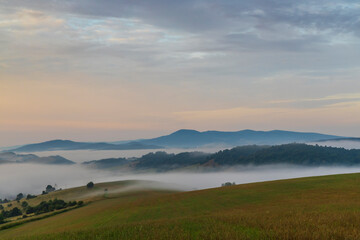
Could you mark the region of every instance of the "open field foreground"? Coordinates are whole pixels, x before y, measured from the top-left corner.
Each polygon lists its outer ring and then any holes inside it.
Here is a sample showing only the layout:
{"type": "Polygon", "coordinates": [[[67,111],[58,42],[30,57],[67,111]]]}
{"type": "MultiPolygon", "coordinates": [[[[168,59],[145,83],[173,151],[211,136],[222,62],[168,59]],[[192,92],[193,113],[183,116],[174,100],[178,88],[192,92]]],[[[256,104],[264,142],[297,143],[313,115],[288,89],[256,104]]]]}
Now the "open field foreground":
{"type": "Polygon", "coordinates": [[[98,184],[92,191],[102,191],[107,187],[109,193],[91,196],[84,187],[71,189],[49,194],[47,198],[55,197],[66,200],[84,200],[87,204],[82,207],[43,219],[0,231],[0,239],[38,240],[57,239],[97,239],[101,240],[120,239],[360,239],[360,174],[346,174],[306,178],[247,184],[188,192],[179,192],[157,189],[150,184],[134,188],[130,186],[137,186],[132,181],[98,184]]]}

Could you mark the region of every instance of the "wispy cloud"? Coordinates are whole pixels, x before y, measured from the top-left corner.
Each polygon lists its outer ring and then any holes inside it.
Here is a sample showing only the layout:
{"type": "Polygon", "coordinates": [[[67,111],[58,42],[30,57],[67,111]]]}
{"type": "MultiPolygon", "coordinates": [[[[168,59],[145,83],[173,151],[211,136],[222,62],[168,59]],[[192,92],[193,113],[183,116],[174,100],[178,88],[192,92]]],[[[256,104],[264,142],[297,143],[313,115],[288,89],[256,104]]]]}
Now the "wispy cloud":
{"type": "Polygon", "coordinates": [[[290,128],[305,128],[322,125],[311,121],[310,116],[333,119],[327,129],[348,129],[347,121],[336,115],[339,111],[350,118],[350,108],[354,112],[359,96],[356,89],[360,89],[360,41],[359,3],[351,0],[321,0],[317,1],[273,0],[248,0],[244,1],[200,0],[169,1],[161,0],[136,1],[114,0],[103,1],[93,0],[0,0],[0,119],[3,129],[33,129],[37,123],[45,124],[44,133],[54,128],[68,129],[69,134],[81,125],[94,129],[139,128],[142,124],[153,131],[173,130],[177,128],[203,128],[232,129],[256,127],[261,128],[282,128],[281,123],[290,128]]]}
{"type": "Polygon", "coordinates": [[[276,100],[271,101],[268,103],[273,104],[293,103],[306,102],[315,102],[324,101],[335,100],[340,102],[347,101],[345,102],[356,100],[360,100],[360,93],[350,93],[348,94],[338,94],[324,97],[318,98],[312,98],[296,99],[276,100]]]}

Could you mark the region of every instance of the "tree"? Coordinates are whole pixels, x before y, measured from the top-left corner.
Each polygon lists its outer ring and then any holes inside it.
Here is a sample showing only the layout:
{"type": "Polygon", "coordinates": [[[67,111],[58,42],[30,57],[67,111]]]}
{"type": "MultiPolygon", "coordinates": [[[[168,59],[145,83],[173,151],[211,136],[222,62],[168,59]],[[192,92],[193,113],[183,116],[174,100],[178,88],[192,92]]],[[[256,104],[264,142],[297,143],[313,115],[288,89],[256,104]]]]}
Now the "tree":
{"type": "Polygon", "coordinates": [[[28,206],[28,202],[24,201],[23,201],[21,205],[24,209],[25,208],[28,206]]]}
{"type": "Polygon", "coordinates": [[[87,188],[90,189],[94,187],[94,183],[93,182],[89,182],[87,185],[87,188]]]}
{"type": "Polygon", "coordinates": [[[225,183],[224,183],[220,186],[224,187],[229,186],[236,185],[235,182],[231,183],[232,182],[227,182],[225,183]]]}
{"type": "Polygon", "coordinates": [[[9,211],[2,211],[2,214],[1,215],[5,218],[13,217],[22,215],[22,211],[18,208],[16,207],[11,210],[9,211]]]}
{"type": "Polygon", "coordinates": [[[24,197],[23,193],[19,193],[16,198],[17,201],[21,200],[23,197],[24,199],[24,197]]]}
{"type": "Polygon", "coordinates": [[[37,197],[34,195],[28,194],[26,198],[27,200],[32,199],[37,197]]]}
{"type": "Polygon", "coordinates": [[[50,185],[47,185],[46,190],[47,194],[48,193],[55,191],[56,189],[50,185]]]}
{"type": "Polygon", "coordinates": [[[5,221],[4,222],[4,217],[1,213],[0,216],[0,224],[4,223],[5,221]]]}

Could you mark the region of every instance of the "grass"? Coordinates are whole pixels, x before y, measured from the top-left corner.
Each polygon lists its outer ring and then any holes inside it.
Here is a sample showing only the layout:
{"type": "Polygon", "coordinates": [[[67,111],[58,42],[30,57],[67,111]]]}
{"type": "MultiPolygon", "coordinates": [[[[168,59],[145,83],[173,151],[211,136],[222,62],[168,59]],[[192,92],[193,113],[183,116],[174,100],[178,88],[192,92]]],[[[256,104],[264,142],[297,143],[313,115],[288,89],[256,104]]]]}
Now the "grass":
{"type": "MultiPolygon", "coordinates": [[[[305,178],[248,184],[197,191],[178,193],[152,189],[117,193],[108,198],[97,198],[84,207],[76,209],[44,219],[0,231],[0,239],[17,239],[21,240],[46,239],[173,239],[360,239],[360,174],[345,174],[328,176],[305,178]]],[[[76,189],[72,189],[74,196],[78,194],[76,189]]]]}

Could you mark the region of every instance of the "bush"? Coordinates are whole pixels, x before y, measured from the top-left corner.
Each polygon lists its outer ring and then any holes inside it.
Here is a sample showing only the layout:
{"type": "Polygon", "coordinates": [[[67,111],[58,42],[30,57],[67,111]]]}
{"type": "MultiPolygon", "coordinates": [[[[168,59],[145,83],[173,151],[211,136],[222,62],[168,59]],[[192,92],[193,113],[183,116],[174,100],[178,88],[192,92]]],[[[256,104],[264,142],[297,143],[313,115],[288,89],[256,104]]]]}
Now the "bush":
{"type": "Polygon", "coordinates": [[[23,197],[24,199],[24,197],[23,193],[19,193],[16,198],[17,201],[21,200],[23,197]]]}
{"type": "Polygon", "coordinates": [[[227,183],[223,183],[221,186],[223,187],[236,185],[235,182],[231,183],[232,182],[225,182],[227,183]]]}
{"type": "Polygon", "coordinates": [[[90,189],[94,187],[94,183],[93,182],[89,182],[87,185],[87,188],[90,189]]]}
{"type": "Polygon", "coordinates": [[[48,202],[44,201],[39,204],[39,205],[32,207],[31,206],[27,207],[26,214],[33,214],[31,213],[40,214],[50,212],[56,210],[60,210],[69,207],[78,205],[76,201],[69,202],[67,203],[63,200],[53,199],[55,200],[49,200],[48,202]]]}
{"type": "Polygon", "coordinates": [[[32,199],[37,197],[34,195],[28,194],[26,198],[27,200],[32,199]]]}
{"type": "Polygon", "coordinates": [[[24,201],[23,201],[21,205],[24,209],[25,208],[28,206],[28,202],[24,201]]]}
{"type": "Polygon", "coordinates": [[[1,214],[2,217],[4,218],[8,218],[22,215],[22,211],[18,208],[17,207],[13,208],[13,209],[9,211],[5,211],[3,210],[1,214]]]}

